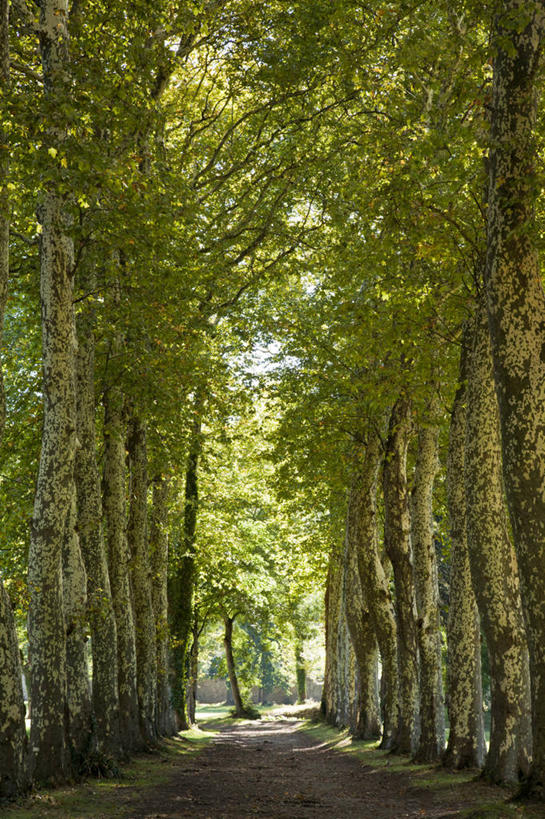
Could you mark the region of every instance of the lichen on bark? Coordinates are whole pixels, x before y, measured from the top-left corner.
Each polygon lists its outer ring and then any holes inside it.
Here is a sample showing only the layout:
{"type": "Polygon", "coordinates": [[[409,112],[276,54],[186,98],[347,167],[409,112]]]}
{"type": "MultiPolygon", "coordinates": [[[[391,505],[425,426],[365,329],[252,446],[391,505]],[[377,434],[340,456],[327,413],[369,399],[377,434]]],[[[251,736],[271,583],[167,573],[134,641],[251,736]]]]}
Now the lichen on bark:
{"type": "Polygon", "coordinates": [[[447,627],[447,703],[449,719],[449,738],[443,761],[446,766],[458,769],[483,767],[486,751],[484,732],[481,655],[480,621],[472,584],[466,530],[465,456],[467,351],[471,339],[467,326],[464,331],[461,350],[459,383],[451,413],[447,462],[447,504],[449,520],[450,546],[450,580],[449,611],[447,627]]]}
{"type": "Polygon", "coordinates": [[[525,0],[505,0],[498,8],[492,33],[494,52],[490,131],[488,209],[488,238],[486,272],[488,316],[501,425],[504,481],[520,574],[530,658],[532,693],[533,761],[527,784],[528,792],[545,800],[545,590],[545,494],[545,354],[544,348],[545,302],[540,262],[534,236],[534,207],[539,187],[535,184],[536,162],[536,118],[537,76],[545,27],[545,10],[542,3],[525,0]],[[523,24],[515,27],[512,21],[522,19],[523,24]]]}
{"type": "Polygon", "coordinates": [[[441,758],[445,741],[444,705],[442,685],[442,646],[440,624],[438,576],[434,536],[433,501],[433,487],[438,465],[438,427],[434,416],[436,411],[436,398],[433,394],[429,409],[429,417],[419,426],[414,477],[411,493],[411,536],[414,559],[416,598],[418,617],[418,639],[420,659],[420,734],[416,755],[417,760],[434,762],[441,758]]]}
{"type": "Polygon", "coordinates": [[[530,690],[526,638],[524,628],[517,562],[510,536],[504,498],[498,407],[494,387],[490,344],[484,300],[481,300],[474,318],[472,344],[468,366],[465,472],[467,507],[467,538],[472,580],[488,650],[491,673],[491,736],[485,771],[491,781],[515,784],[528,773],[531,747],[530,690]]]}
{"type": "Polygon", "coordinates": [[[411,753],[416,750],[419,698],[418,683],[419,679],[415,584],[410,535],[410,516],[407,483],[407,451],[411,434],[410,401],[402,395],[396,402],[391,412],[383,468],[384,528],[384,542],[386,553],[392,565],[395,585],[395,603],[397,630],[399,688],[399,717],[394,746],[399,753],[411,753]]]}

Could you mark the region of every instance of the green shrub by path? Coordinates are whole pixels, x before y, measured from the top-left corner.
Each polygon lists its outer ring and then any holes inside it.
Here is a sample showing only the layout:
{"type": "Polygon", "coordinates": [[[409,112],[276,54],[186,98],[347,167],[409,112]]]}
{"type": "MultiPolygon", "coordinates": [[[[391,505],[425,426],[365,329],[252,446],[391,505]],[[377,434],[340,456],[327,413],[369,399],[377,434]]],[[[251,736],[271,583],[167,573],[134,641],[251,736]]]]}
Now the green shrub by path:
{"type": "Polygon", "coordinates": [[[408,788],[416,793],[424,790],[436,794],[438,804],[446,808],[459,807],[457,815],[466,819],[508,819],[512,817],[523,817],[523,819],[544,819],[543,806],[529,803],[511,802],[513,793],[505,788],[489,785],[481,779],[477,771],[450,771],[440,766],[414,763],[407,757],[393,754],[379,750],[377,741],[352,740],[347,730],[338,730],[319,720],[307,720],[300,729],[323,748],[342,753],[347,753],[361,761],[363,765],[378,769],[385,769],[394,774],[400,774],[408,778],[408,788]]]}
{"type": "Polygon", "coordinates": [[[39,791],[11,806],[4,807],[4,815],[10,819],[41,819],[45,817],[55,817],[59,819],[109,819],[113,816],[119,817],[130,816],[130,804],[134,805],[134,797],[136,789],[157,787],[167,782],[173,768],[178,766],[182,757],[194,756],[203,750],[215,735],[215,731],[209,729],[193,728],[180,733],[176,738],[163,740],[157,750],[137,756],[126,765],[121,766],[122,772],[120,777],[108,779],[95,779],[53,790],[39,791]]]}

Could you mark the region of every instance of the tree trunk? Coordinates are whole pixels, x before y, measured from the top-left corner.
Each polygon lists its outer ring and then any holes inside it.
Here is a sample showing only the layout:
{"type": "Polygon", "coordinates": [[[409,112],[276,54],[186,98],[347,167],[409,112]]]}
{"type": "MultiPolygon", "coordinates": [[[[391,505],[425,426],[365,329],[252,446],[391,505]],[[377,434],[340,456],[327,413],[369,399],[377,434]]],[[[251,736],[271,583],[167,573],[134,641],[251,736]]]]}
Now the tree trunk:
{"type": "Polygon", "coordinates": [[[128,752],[142,748],[143,742],[139,724],[139,713],[136,678],[136,649],[133,606],[131,594],[129,572],[130,558],[126,532],[125,425],[123,417],[123,397],[119,387],[111,386],[105,394],[104,447],[104,486],[103,505],[107,524],[106,528],[109,572],[116,625],[120,736],[122,748],[128,752]]]}
{"type": "Polygon", "coordinates": [[[233,697],[235,709],[235,716],[243,718],[246,714],[243,704],[240,692],[234,659],[232,645],[232,637],[234,617],[225,617],[224,620],[225,627],[224,640],[225,653],[229,679],[233,697]]]}
{"type": "MultiPolygon", "coordinates": [[[[53,180],[41,198],[39,216],[42,227],[40,247],[40,280],[42,320],[43,395],[44,407],[42,443],[30,538],[28,583],[30,596],[29,611],[29,651],[31,666],[31,695],[33,716],[31,730],[32,766],[34,779],[39,782],[61,782],[70,775],[70,761],[66,745],[66,653],[62,579],[62,551],[66,519],[71,501],[75,448],[75,398],[73,384],[75,346],[72,299],[73,245],[66,233],[66,218],[63,199],[53,180]]],[[[40,47],[45,93],[53,102],[61,96],[68,62],[68,3],[64,0],[44,0],[40,7],[40,47]]],[[[56,130],[48,134],[48,140],[57,151],[64,135],[56,130]]]]}
{"type": "Polygon", "coordinates": [[[487,282],[489,327],[492,341],[495,381],[501,421],[504,480],[520,574],[530,656],[532,691],[533,758],[527,791],[545,800],[545,605],[545,494],[545,354],[544,349],[545,303],[540,264],[534,240],[534,204],[539,189],[535,181],[536,76],[545,26],[545,12],[541,3],[503,0],[495,24],[492,40],[495,48],[489,162],[487,282]],[[522,11],[528,11],[527,25],[515,27],[511,19],[522,11]]]}
{"type": "Polygon", "coordinates": [[[128,541],[131,558],[131,571],[136,637],[137,685],[141,732],[147,743],[154,743],[157,738],[157,659],[156,626],[152,601],[152,585],[148,538],[147,509],[147,465],[146,432],[144,424],[139,417],[134,416],[129,423],[128,446],[130,462],[128,541]]]}
{"type": "Polygon", "coordinates": [[[198,664],[200,631],[197,619],[194,619],[192,636],[193,638],[189,658],[189,672],[187,686],[187,717],[190,727],[196,723],[197,682],[198,676],[198,664]]]}
{"type": "Polygon", "coordinates": [[[408,400],[402,396],[394,405],[391,415],[383,469],[384,525],[384,540],[386,552],[391,562],[394,576],[397,631],[399,689],[399,721],[394,746],[397,752],[409,754],[415,752],[419,697],[418,682],[418,648],[414,572],[411,552],[409,503],[406,471],[407,451],[411,432],[410,405],[408,400]]]}
{"type": "Polygon", "coordinates": [[[432,497],[434,480],[438,465],[438,428],[434,426],[421,426],[418,433],[418,447],[411,501],[411,531],[415,571],[415,578],[418,620],[418,639],[420,658],[420,717],[421,729],[416,757],[421,761],[433,762],[439,759],[444,750],[445,734],[442,677],[441,642],[437,561],[433,533],[433,516],[432,497]]]}
{"type": "Polygon", "coordinates": [[[73,767],[76,772],[83,770],[84,761],[91,749],[92,723],[92,710],[86,647],[87,638],[86,619],[87,598],[86,591],[86,573],[80,549],[77,528],[77,508],[75,483],[73,483],[71,504],[66,520],[65,534],[63,546],[63,599],[66,636],[67,686],[68,738],[73,767]]]}
{"type": "Polygon", "coordinates": [[[449,613],[447,629],[448,658],[447,663],[447,700],[450,728],[447,748],[443,759],[444,765],[457,769],[483,767],[487,748],[484,736],[481,661],[480,621],[472,585],[466,531],[466,503],[464,469],[465,461],[466,395],[468,333],[464,332],[459,383],[451,416],[447,465],[447,501],[450,526],[451,556],[449,613]]]}
{"type": "Polygon", "coordinates": [[[346,552],[346,537],[343,550],[333,549],[330,558],[326,588],[326,662],[321,709],[329,723],[338,727],[348,727],[354,734],[358,728],[358,719],[360,715],[360,689],[356,660],[347,621],[347,591],[350,580],[347,576],[346,552]]]}
{"type": "MultiPolygon", "coordinates": [[[[0,579],[0,799],[16,797],[28,787],[26,764],[27,743],[20,657],[16,630],[9,598],[0,579]]],[[[7,186],[9,175],[9,148],[7,135],[0,127],[0,343],[2,343],[5,306],[7,298],[9,275],[9,192],[7,186]]],[[[1,93],[6,96],[9,90],[9,0],[0,0],[0,73],[1,93]]],[[[0,364],[0,439],[3,433],[6,410],[2,368],[0,364]]]]}
{"type": "Polygon", "coordinates": [[[93,671],[92,680],[92,697],[95,722],[95,740],[98,752],[107,756],[117,757],[120,753],[117,647],[117,630],[109,577],[102,522],[102,506],[100,490],[100,477],[96,458],[94,377],[95,371],[94,314],[93,304],[86,301],[77,317],[78,335],[76,408],[78,437],[80,446],[76,453],[76,478],[78,513],[77,525],[81,550],[87,576],[88,615],[90,627],[93,671]]]}
{"type": "Polygon", "coordinates": [[[325,635],[325,644],[326,650],[325,659],[324,682],[322,692],[320,709],[326,721],[332,725],[336,725],[336,682],[338,675],[337,662],[336,629],[338,601],[340,594],[340,564],[337,552],[333,549],[330,556],[326,581],[324,603],[325,635]]]}
{"type": "Polygon", "coordinates": [[[22,677],[17,636],[9,598],[0,578],[0,799],[15,797],[26,790],[28,786],[26,763],[27,742],[25,724],[25,712],[22,687],[22,677]]]}
{"type": "Polygon", "coordinates": [[[360,581],[358,566],[357,541],[355,535],[356,522],[354,518],[357,507],[357,499],[353,494],[358,487],[355,483],[349,496],[345,542],[345,554],[344,558],[346,579],[346,618],[357,665],[359,681],[359,705],[357,717],[353,732],[356,737],[363,739],[378,739],[381,734],[380,712],[377,681],[378,649],[376,636],[372,625],[370,612],[360,581]]]}
{"type": "Polygon", "coordinates": [[[195,541],[198,505],[198,467],[201,448],[201,432],[203,400],[199,394],[195,400],[196,419],[193,427],[186,472],[183,531],[181,541],[175,550],[178,554],[175,572],[169,583],[169,608],[170,628],[173,645],[171,655],[171,660],[173,679],[172,702],[178,721],[178,727],[185,730],[189,727],[186,710],[187,649],[193,621],[193,606],[195,563],[195,541]]]}
{"type": "Polygon", "coordinates": [[[153,494],[150,521],[150,557],[152,577],[152,597],[156,634],[157,674],[157,724],[160,735],[171,735],[176,732],[174,716],[170,702],[169,667],[168,597],[167,592],[168,558],[168,513],[169,479],[164,476],[157,476],[153,482],[153,494]]]}
{"type": "Polygon", "coordinates": [[[504,501],[498,409],[494,388],[490,344],[484,303],[478,310],[475,320],[473,341],[468,370],[466,460],[467,528],[472,579],[488,649],[491,673],[492,724],[489,751],[484,771],[493,782],[518,783],[520,777],[528,774],[531,742],[529,672],[516,557],[510,539],[504,501]]]}
{"type": "Polygon", "coordinates": [[[378,474],[381,458],[381,444],[378,431],[372,421],[368,428],[365,450],[357,455],[352,488],[354,508],[354,531],[360,580],[365,597],[368,602],[371,622],[378,641],[382,664],[385,695],[384,700],[384,722],[381,748],[388,749],[394,745],[399,716],[398,682],[397,671],[397,631],[394,609],[388,582],[379,552],[376,513],[376,498],[378,474]]]}
{"type": "Polygon", "coordinates": [[[295,663],[296,671],[297,693],[297,702],[302,705],[306,700],[306,670],[303,652],[303,646],[301,640],[296,639],[295,648],[295,663]]]}

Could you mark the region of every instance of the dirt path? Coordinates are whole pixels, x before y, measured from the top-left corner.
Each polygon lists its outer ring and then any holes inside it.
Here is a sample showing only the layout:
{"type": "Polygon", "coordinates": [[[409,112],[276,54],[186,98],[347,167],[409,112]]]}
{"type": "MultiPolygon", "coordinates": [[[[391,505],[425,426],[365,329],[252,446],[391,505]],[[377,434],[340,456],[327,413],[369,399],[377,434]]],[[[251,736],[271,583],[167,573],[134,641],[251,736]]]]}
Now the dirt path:
{"type": "Polygon", "coordinates": [[[130,807],[133,818],[187,817],[217,819],[253,816],[296,819],[303,817],[314,819],[400,819],[404,817],[450,817],[460,815],[460,809],[472,805],[463,799],[461,793],[438,794],[422,788],[411,788],[408,775],[369,767],[350,755],[329,749],[326,745],[297,730],[301,723],[295,720],[282,719],[241,724],[221,728],[218,736],[203,753],[187,761],[187,767],[180,767],[169,783],[153,790],[141,792],[130,807]]]}

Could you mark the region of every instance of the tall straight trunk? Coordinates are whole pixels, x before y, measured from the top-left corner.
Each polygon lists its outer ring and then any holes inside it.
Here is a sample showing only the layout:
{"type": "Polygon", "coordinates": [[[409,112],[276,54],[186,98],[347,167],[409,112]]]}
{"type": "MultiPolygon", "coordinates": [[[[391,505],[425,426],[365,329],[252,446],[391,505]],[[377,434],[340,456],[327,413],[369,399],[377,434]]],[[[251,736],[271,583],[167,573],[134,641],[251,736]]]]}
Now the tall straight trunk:
{"type": "Polygon", "coordinates": [[[397,630],[394,607],[386,575],[379,551],[378,543],[376,498],[378,475],[382,453],[379,433],[374,423],[370,421],[365,444],[357,454],[353,477],[352,492],[354,508],[354,532],[360,581],[369,606],[370,620],[378,642],[380,652],[385,696],[383,701],[384,721],[381,747],[387,749],[394,745],[399,716],[399,707],[397,665],[397,630]]]}
{"type": "Polygon", "coordinates": [[[131,573],[136,633],[137,685],[141,731],[147,742],[154,742],[157,737],[157,663],[156,628],[152,598],[152,585],[148,538],[147,505],[147,463],[146,430],[143,421],[137,416],[133,416],[129,424],[128,445],[130,463],[128,541],[131,558],[131,573]]]}
{"type": "MultiPolygon", "coordinates": [[[[71,765],[66,743],[66,650],[62,579],[62,551],[66,520],[71,501],[76,440],[75,429],[75,398],[73,386],[75,339],[72,302],[73,246],[67,234],[63,198],[52,181],[41,197],[39,212],[42,229],[40,247],[40,284],[42,319],[43,399],[44,405],[42,443],[30,537],[28,585],[29,589],[29,643],[32,713],[31,738],[33,778],[39,782],[61,782],[71,774],[71,765]]],[[[68,61],[68,0],[43,0],[40,7],[40,48],[45,94],[54,101],[59,101],[68,61]]],[[[48,134],[48,141],[56,151],[64,136],[56,131],[48,134]]]]}
{"type": "MultiPolygon", "coordinates": [[[[21,668],[17,635],[9,598],[0,578],[0,799],[14,797],[27,788],[26,753],[27,749],[21,668]]],[[[9,148],[7,135],[0,127],[0,344],[3,337],[4,312],[7,298],[9,275],[9,193],[7,186],[9,177],[9,148]]],[[[0,0],[0,93],[7,97],[9,89],[9,0],[0,0]]],[[[5,399],[2,368],[0,364],[0,439],[3,433],[5,420],[5,399]]]]}
{"type": "Polygon", "coordinates": [[[336,654],[336,631],[335,626],[338,591],[340,587],[339,581],[340,573],[340,568],[337,554],[334,548],[330,555],[326,579],[324,599],[325,645],[325,657],[324,680],[322,691],[320,709],[327,722],[335,725],[335,702],[336,654]]]}
{"type": "Polygon", "coordinates": [[[457,769],[480,767],[484,765],[486,750],[484,734],[481,658],[480,622],[472,584],[466,530],[465,457],[467,355],[468,335],[467,330],[464,334],[461,354],[459,383],[451,415],[447,464],[447,501],[450,529],[451,555],[449,613],[447,628],[447,700],[450,729],[447,748],[443,759],[444,765],[457,769]]]}
{"type": "Polygon", "coordinates": [[[95,374],[94,310],[91,303],[85,302],[77,318],[78,339],[76,404],[79,447],[76,453],[77,525],[81,550],[87,577],[88,614],[91,636],[92,662],[92,698],[95,723],[95,741],[98,752],[107,756],[117,757],[120,753],[117,648],[117,632],[102,524],[102,507],[100,481],[96,451],[94,378],[95,374]]]}
{"type": "Polygon", "coordinates": [[[105,395],[104,442],[104,484],[103,504],[106,521],[107,548],[109,573],[116,626],[120,737],[123,751],[137,750],[144,745],[140,729],[136,671],[136,645],[134,617],[129,574],[130,559],[126,531],[126,489],[124,404],[122,392],[117,386],[111,386],[105,395]]]}
{"type": "Polygon", "coordinates": [[[192,632],[192,643],[189,655],[189,671],[187,685],[187,718],[190,726],[194,725],[196,721],[197,685],[198,672],[199,640],[201,631],[197,620],[195,617],[192,632]]]}
{"type": "Polygon", "coordinates": [[[203,399],[199,392],[195,400],[195,420],[192,433],[186,471],[183,527],[181,541],[174,550],[178,552],[175,571],[169,583],[169,612],[170,628],[173,645],[171,655],[171,661],[173,677],[172,686],[172,700],[180,729],[185,729],[189,727],[186,711],[187,651],[193,620],[193,607],[195,564],[195,542],[198,506],[198,470],[201,447],[201,434],[203,399]]]}
{"type": "Polygon", "coordinates": [[[438,575],[433,529],[433,516],[432,497],[434,481],[438,466],[438,428],[434,426],[420,426],[418,433],[418,446],[411,500],[411,532],[414,560],[416,593],[418,617],[418,640],[420,656],[420,718],[421,730],[416,756],[421,761],[435,761],[441,758],[445,741],[444,706],[443,697],[438,575]]]}
{"type": "Polygon", "coordinates": [[[16,629],[9,598],[0,578],[0,799],[15,797],[26,790],[28,786],[26,763],[27,742],[25,726],[25,710],[23,698],[21,664],[16,629]]]}
{"type": "Polygon", "coordinates": [[[232,644],[233,626],[235,618],[228,616],[224,618],[225,633],[224,631],[224,646],[229,679],[235,707],[235,715],[238,717],[245,717],[246,714],[242,700],[237,676],[232,644]]]}
{"type": "Polygon", "coordinates": [[[152,599],[155,624],[157,667],[157,722],[158,730],[161,735],[170,735],[175,733],[174,716],[170,702],[169,667],[168,597],[167,592],[168,557],[169,546],[168,537],[168,514],[169,480],[165,475],[158,475],[153,481],[153,489],[150,519],[150,558],[152,578],[152,599]]]}
{"type": "Polygon", "coordinates": [[[535,182],[536,152],[536,78],[545,26],[545,11],[542,3],[519,0],[502,0],[493,30],[494,58],[489,161],[487,284],[489,329],[491,334],[495,381],[501,421],[504,481],[520,574],[530,656],[533,740],[532,765],[526,789],[540,798],[545,798],[545,605],[545,496],[543,492],[545,481],[545,300],[540,263],[534,239],[534,205],[539,188],[535,182]],[[513,26],[513,18],[520,20],[521,11],[528,15],[521,25],[513,26]]]}
{"type": "Polygon", "coordinates": [[[297,695],[297,702],[302,705],[306,699],[306,670],[304,658],[302,641],[296,638],[295,647],[295,665],[296,673],[297,695]]]}
{"type": "Polygon", "coordinates": [[[516,555],[510,539],[503,491],[500,436],[497,401],[494,389],[490,343],[485,309],[482,303],[475,316],[473,343],[468,370],[466,460],[467,528],[472,579],[488,649],[491,674],[492,723],[489,750],[485,768],[487,776],[494,782],[518,783],[520,775],[527,776],[531,751],[530,693],[526,638],[524,628],[516,555]]]}
{"type": "Polygon", "coordinates": [[[82,770],[85,759],[91,749],[92,725],[92,708],[86,648],[87,637],[86,618],[87,601],[85,568],[80,548],[77,530],[77,507],[75,483],[73,481],[70,507],[66,520],[62,559],[63,565],[63,599],[66,636],[68,739],[74,771],[82,770]]]}
{"type": "Polygon", "coordinates": [[[326,662],[321,709],[326,719],[330,724],[356,731],[359,712],[359,688],[357,676],[355,655],[352,644],[347,623],[347,575],[343,552],[333,549],[330,559],[326,589],[326,662]]]}
{"type": "Polygon", "coordinates": [[[358,564],[357,540],[354,533],[357,523],[354,518],[357,508],[357,484],[355,481],[349,496],[346,528],[344,565],[346,581],[346,618],[357,666],[359,682],[359,705],[356,724],[353,730],[354,735],[362,739],[378,739],[381,734],[380,711],[377,680],[378,646],[369,608],[360,580],[358,564]]]}
{"type": "Polygon", "coordinates": [[[407,398],[401,397],[394,405],[390,418],[383,469],[384,525],[384,541],[386,553],[392,564],[395,588],[395,603],[397,630],[399,688],[399,721],[395,741],[395,747],[398,753],[411,753],[415,751],[419,700],[418,677],[418,644],[416,620],[416,605],[414,571],[411,550],[409,499],[407,485],[407,452],[411,431],[410,404],[407,398]]]}

